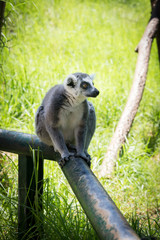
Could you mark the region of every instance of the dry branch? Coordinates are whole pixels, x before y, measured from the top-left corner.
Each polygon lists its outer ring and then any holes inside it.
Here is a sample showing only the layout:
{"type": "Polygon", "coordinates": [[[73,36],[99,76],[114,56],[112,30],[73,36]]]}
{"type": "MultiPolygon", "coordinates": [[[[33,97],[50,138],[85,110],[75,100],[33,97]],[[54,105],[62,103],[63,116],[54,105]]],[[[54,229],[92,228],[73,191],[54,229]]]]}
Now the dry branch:
{"type": "Polygon", "coordinates": [[[131,90],[128,98],[127,103],[123,112],[120,119],[114,134],[109,145],[108,150],[106,154],[102,163],[101,168],[99,173],[100,177],[111,177],[113,174],[116,160],[119,153],[120,147],[124,144],[133,122],[139,106],[143,93],[145,85],[148,68],[149,61],[151,48],[153,40],[156,35],[158,31],[160,19],[160,0],[158,0],[152,12],[151,18],[147,26],[143,36],[136,49],[136,52],[138,52],[138,56],[135,73],[133,82],[131,90]]]}

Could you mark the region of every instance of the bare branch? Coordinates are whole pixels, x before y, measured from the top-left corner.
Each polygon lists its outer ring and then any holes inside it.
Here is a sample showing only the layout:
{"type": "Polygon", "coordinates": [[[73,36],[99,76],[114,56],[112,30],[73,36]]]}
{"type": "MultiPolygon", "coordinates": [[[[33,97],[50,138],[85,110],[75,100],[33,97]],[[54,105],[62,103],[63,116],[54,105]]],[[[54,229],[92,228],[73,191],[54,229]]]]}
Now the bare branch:
{"type": "Polygon", "coordinates": [[[125,142],[133,122],[141,101],[146,81],[147,74],[151,48],[154,37],[155,37],[159,27],[160,18],[159,17],[160,10],[159,3],[160,5],[160,0],[157,0],[154,9],[153,9],[151,18],[147,26],[143,36],[136,49],[136,52],[138,52],[138,56],[136,68],[133,82],[127,102],[127,103],[123,112],[120,119],[114,134],[109,145],[108,150],[102,163],[101,168],[99,175],[102,177],[110,177],[113,175],[115,163],[121,147],[125,142]]]}

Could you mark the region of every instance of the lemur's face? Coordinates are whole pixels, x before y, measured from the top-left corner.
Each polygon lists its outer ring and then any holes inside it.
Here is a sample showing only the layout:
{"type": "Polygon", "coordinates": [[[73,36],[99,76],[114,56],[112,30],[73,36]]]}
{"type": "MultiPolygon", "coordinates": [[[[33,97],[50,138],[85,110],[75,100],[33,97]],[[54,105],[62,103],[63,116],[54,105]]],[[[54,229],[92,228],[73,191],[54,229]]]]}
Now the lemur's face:
{"type": "Polygon", "coordinates": [[[70,75],[65,79],[64,86],[67,91],[71,94],[78,97],[79,96],[84,96],[84,98],[89,97],[94,97],[98,96],[99,92],[94,86],[93,81],[94,75],[90,75],[82,73],[75,73],[70,75]]]}

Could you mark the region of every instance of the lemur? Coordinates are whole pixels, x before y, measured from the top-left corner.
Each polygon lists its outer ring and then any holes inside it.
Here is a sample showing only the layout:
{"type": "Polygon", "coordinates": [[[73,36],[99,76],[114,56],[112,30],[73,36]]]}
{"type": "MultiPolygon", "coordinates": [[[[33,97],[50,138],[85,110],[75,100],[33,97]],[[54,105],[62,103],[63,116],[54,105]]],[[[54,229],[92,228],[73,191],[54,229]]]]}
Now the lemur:
{"type": "Polygon", "coordinates": [[[95,88],[93,83],[94,75],[90,75],[83,73],[78,72],[69,75],[65,80],[63,84],[56,85],[49,90],[43,100],[41,105],[38,109],[36,114],[35,121],[36,133],[41,140],[43,142],[54,147],[54,150],[59,152],[61,156],[59,163],[62,168],[72,155],[83,158],[87,163],[90,167],[90,162],[91,158],[87,151],[89,145],[92,137],[94,133],[96,124],[96,119],[95,110],[92,104],[87,99],[87,97],[97,97],[99,91],[95,88]],[[70,152],[69,150],[71,146],[76,149],[76,153],[70,152]]]}

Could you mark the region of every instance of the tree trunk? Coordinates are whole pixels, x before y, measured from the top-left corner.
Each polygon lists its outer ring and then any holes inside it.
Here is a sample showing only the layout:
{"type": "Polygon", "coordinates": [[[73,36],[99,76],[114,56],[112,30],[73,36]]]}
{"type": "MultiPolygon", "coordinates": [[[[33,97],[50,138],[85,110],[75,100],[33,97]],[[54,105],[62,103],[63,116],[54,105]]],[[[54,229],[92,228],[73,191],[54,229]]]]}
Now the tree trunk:
{"type": "Polygon", "coordinates": [[[114,134],[109,145],[108,150],[103,160],[99,174],[100,177],[112,177],[114,171],[115,163],[121,147],[124,144],[131,127],[139,106],[143,93],[145,85],[148,68],[151,47],[153,39],[158,31],[159,24],[160,20],[160,0],[157,0],[154,8],[153,9],[151,18],[144,33],[144,34],[135,51],[138,52],[138,56],[136,68],[134,78],[133,84],[129,95],[127,103],[123,112],[120,119],[114,134]]]}
{"type": "Polygon", "coordinates": [[[6,3],[4,1],[0,1],[0,38],[1,40],[2,27],[4,23],[4,15],[5,7],[6,3]]]}

